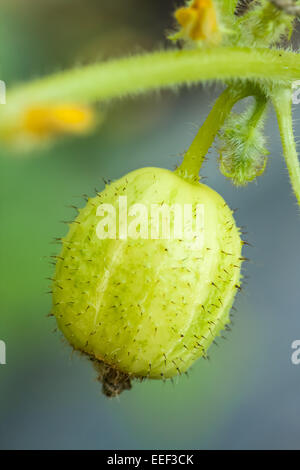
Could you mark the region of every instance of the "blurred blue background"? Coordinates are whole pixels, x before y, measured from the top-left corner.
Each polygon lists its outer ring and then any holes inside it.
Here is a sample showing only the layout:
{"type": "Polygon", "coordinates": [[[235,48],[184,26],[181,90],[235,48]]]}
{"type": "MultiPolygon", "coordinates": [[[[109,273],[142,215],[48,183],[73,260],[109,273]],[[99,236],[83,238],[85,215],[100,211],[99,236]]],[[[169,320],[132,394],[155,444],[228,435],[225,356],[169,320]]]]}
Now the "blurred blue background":
{"type": "MultiPolygon", "coordinates": [[[[244,251],[251,261],[243,268],[246,279],[243,291],[238,297],[233,329],[210,351],[211,361],[200,360],[191,369],[188,377],[184,376],[172,383],[150,382],[138,383],[118,399],[109,400],[103,396],[94,371],[88,361],[74,354],[59,333],[53,333],[55,321],[46,317],[51,308],[47,277],[53,272],[47,257],[58,252],[50,240],[66,234],[66,227],[58,221],[71,219],[75,215],[67,205],[85,203],[80,195],[104,188],[102,177],[114,179],[140,166],[159,166],[171,169],[180,161],[180,155],[189,145],[220,89],[213,87],[195,87],[176,94],[169,92],[116,103],[107,110],[105,123],[91,136],[61,140],[50,148],[37,148],[28,154],[16,153],[4,147],[0,149],[1,264],[0,301],[0,338],[7,344],[7,365],[0,365],[0,449],[258,449],[300,449],[300,367],[291,363],[291,343],[300,337],[300,213],[291,190],[283,158],[275,117],[272,111],[267,126],[271,154],[265,175],[246,188],[236,189],[218,172],[217,157],[213,150],[203,170],[207,183],[219,192],[233,208],[237,207],[236,219],[239,225],[247,227],[247,240],[254,246],[244,251]]],[[[145,1],[39,0],[2,0],[0,23],[0,77],[10,87],[17,82],[46,74],[76,64],[163,46],[165,29],[169,28],[173,2],[145,1]]],[[[294,108],[296,134],[299,135],[300,104],[294,108]]]]}

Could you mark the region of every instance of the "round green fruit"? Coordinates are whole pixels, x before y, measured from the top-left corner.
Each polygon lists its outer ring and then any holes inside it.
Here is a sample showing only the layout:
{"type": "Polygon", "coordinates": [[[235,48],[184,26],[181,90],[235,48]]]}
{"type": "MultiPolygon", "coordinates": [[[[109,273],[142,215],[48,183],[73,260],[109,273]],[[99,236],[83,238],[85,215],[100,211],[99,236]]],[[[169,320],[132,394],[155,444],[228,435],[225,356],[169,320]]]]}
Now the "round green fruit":
{"type": "Polygon", "coordinates": [[[206,357],[208,348],[229,321],[229,313],[236,293],[240,286],[240,275],[242,242],[231,211],[222,198],[214,191],[205,185],[189,181],[168,170],[156,168],[144,168],[130,173],[107,187],[95,197],[90,199],[72,224],[63,244],[61,253],[58,257],[53,288],[53,311],[60,329],[74,348],[89,356],[96,364],[105,395],[115,396],[125,389],[130,388],[130,379],[137,378],[166,379],[185,372],[198,357],[206,357]],[[168,216],[164,210],[171,208],[168,216]],[[128,218],[124,219],[124,209],[128,218]]]}

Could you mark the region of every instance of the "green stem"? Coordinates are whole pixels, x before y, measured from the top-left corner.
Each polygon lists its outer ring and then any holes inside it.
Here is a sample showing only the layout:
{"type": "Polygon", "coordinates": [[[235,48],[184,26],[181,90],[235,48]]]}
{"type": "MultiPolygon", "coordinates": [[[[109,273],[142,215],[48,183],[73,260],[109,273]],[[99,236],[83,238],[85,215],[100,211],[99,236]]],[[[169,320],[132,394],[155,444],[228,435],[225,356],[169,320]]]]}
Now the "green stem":
{"type": "Polygon", "coordinates": [[[249,131],[247,140],[247,144],[245,145],[244,154],[247,154],[247,151],[253,142],[253,138],[255,134],[256,128],[260,128],[263,123],[266,113],[269,101],[266,95],[260,94],[255,95],[255,104],[253,112],[249,119],[247,123],[247,127],[249,131]]]}
{"type": "Polygon", "coordinates": [[[293,189],[299,204],[300,204],[300,165],[297,153],[293,129],[292,112],[292,93],[291,89],[281,88],[273,95],[273,101],[277,116],[282,142],[284,155],[289,173],[290,178],[293,189]]]}
{"type": "Polygon", "coordinates": [[[253,113],[250,119],[249,120],[249,126],[250,128],[254,128],[259,125],[259,124],[264,116],[265,115],[268,104],[268,100],[266,96],[264,95],[258,95],[256,96],[255,97],[255,105],[253,113]]]}
{"type": "Polygon", "coordinates": [[[229,79],[260,80],[266,83],[292,82],[299,78],[300,68],[300,55],[295,53],[276,50],[258,49],[231,47],[221,47],[207,50],[162,51],[83,67],[63,72],[17,87],[8,94],[6,107],[1,109],[3,120],[7,120],[10,114],[14,116],[27,107],[35,103],[46,103],[65,102],[88,103],[100,100],[102,101],[134,95],[161,88],[170,88],[185,84],[191,84],[211,80],[225,80],[229,79]]]}
{"type": "Polygon", "coordinates": [[[223,0],[223,11],[229,14],[233,15],[235,11],[237,6],[238,0],[223,0]]]}
{"type": "Polygon", "coordinates": [[[250,90],[246,88],[235,86],[230,86],[222,93],[215,103],[211,111],[206,120],[198,132],[190,147],[186,153],[183,161],[176,171],[180,175],[185,178],[198,181],[198,175],[206,155],[214,140],[218,132],[223,125],[226,119],[230,113],[234,105],[241,99],[251,94],[250,90]]]}

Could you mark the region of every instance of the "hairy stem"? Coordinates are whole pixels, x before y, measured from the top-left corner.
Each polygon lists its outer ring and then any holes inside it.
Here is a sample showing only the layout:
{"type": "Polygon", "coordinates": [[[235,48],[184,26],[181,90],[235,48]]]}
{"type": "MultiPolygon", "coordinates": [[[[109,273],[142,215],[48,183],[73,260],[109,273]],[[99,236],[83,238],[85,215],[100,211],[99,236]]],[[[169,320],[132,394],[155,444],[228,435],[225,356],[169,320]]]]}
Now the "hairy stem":
{"type": "Polygon", "coordinates": [[[189,149],[186,153],[183,161],[176,171],[180,175],[186,178],[198,181],[198,175],[206,155],[214,140],[216,135],[223,125],[226,119],[229,115],[234,105],[241,99],[249,95],[249,91],[247,92],[245,88],[236,86],[237,87],[231,86],[224,91],[216,101],[210,113],[202,126],[199,130],[189,149]]]}
{"type": "Polygon", "coordinates": [[[250,128],[254,128],[260,123],[266,112],[268,101],[267,97],[264,95],[259,95],[255,97],[256,101],[256,103],[253,114],[250,119],[249,122],[249,126],[250,128]]]}
{"type": "Polygon", "coordinates": [[[233,16],[235,12],[240,0],[222,0],[222,2],[219,2],[221,5],[223,15],[231,15],[233,16]]]}
{"type": "Polygon", "coordinates": [[[291,89],[281,88],[273,95],[273,101],[277,115],[282,142],[284,155],[287,165],[292,186],[298,202],[300,205],[300,165],[297,153],[293,129],[292,112],[292,94],[291,89]]]}
{"type": "Polygon", "coordinates": [[[259,80],[269,83],[291,82],[299,78],[300,68],[300,56],[295,53],[276,50],[258,49],[231,47],[223,47],[209,50],[189,50],[179,51],[175,50],[151,53],[78,68],[53,75],[18,87],[8,93],[6,106],[2,109],[3,120],[19,112],[26,107],[36,103],[70,102],[85,103],[110,100],[162,88],[170,88],[185,84],[191,84],[211,80],[225,80],[230,79],[259,80]]]}

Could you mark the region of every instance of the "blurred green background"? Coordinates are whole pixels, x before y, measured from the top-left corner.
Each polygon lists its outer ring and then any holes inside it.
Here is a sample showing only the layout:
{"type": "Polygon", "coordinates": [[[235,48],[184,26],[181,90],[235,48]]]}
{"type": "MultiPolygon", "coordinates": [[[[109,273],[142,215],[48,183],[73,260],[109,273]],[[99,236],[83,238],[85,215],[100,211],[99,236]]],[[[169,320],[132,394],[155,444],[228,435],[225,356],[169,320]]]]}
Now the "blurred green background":
{"type": "MultiPolygon", "coordinates": [[[[267,127],[269,137],[270,161],[265,175],[246,189],[236,189],[218,173],[216,155],[213,151],[204,169],[207,183],[221,193],[231,207],[239,207],[236,217],[239,225],[247,227],[247,239],[255,246],[244,251],[251,261],[244,269],[247,282],[238,298],[233,330],[210,351],[211,361],[199,360],[188,374],[172,383],[148,382],[136,385],[118,399],[108,400],[102,394],[94,371],[88,361],[74,355],[59,333],[53,333],[55,321],[46,317],[51,307],[47,277],[51,276],[53,267],[49,263],[49,256],[58,252],[51,239],[66,234],[66,226],[59,221],[72,219],[75,214],[68,204],[83,205],[82,195],[104,187],[102,178],[115,179],[136,168],[148,165],[174,169],[220,90],[216,86],[198,87],[176,93],[166,92],[116,103],[105,109],[105,123],[91,136],[61,140],[50,148],[37,148],[28,154],[16,153],[4,148],[0,149],[1,264],[0,337],[7,344],[7,365],[0,366],[0,449],[168,449],[300,448],[300,368],[291,364],[291,342],[300,338],[300,248],[300,214],[289,185],[274,115],[270,117],[267,127]]],[[[5,81],[8,89],[16,83],[79,64],[166,46],[165,33],[171,26],[174,1],[125,0],[2,0],[0,20],[0,79],[5,81]]],[[[297,133],[300,114],[299,105],[294,108],[297,133]]]]}

